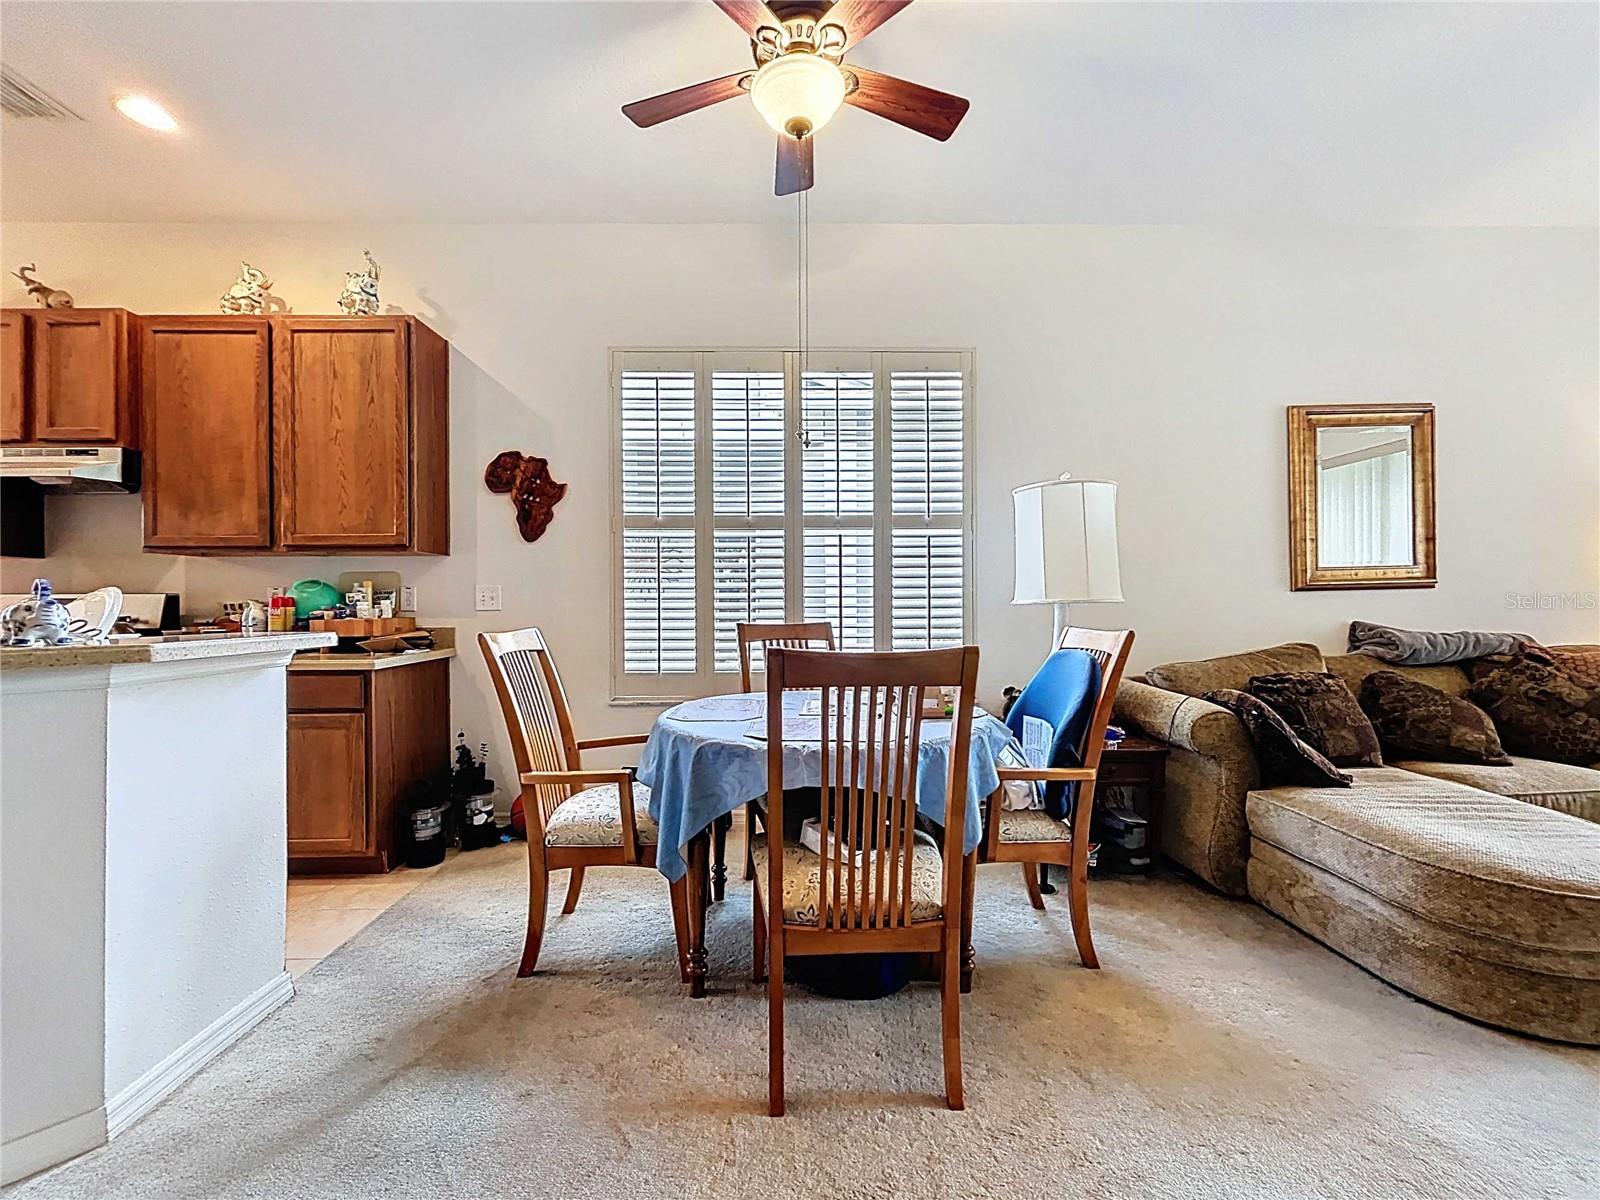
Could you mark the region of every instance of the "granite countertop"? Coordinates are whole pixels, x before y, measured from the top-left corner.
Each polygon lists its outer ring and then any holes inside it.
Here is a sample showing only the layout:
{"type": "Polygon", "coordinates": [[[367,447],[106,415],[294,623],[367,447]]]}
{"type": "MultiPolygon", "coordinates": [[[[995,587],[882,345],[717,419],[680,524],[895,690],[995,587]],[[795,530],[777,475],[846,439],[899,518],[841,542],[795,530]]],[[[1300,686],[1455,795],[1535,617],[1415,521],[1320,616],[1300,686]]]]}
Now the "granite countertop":
{"type": "Polygon", "coordinates": [[[336,644],[337,638],[333,633],[275,633],[202,635],[170,640],[153,637],[100,645],[74,645],[55,647],[0,647],[0,670],[43,668],[99,666],[134,663],[159,663],[276,652],[296,652],[336,644]]]}
{"type": "Polygon", "coordinates": [[[320,653],[314,651],[298,654],[291,662],[287,670],[294,673],[313,672],[368,672],[402,667],[434,661],[453,659],[456,655],[455,647],[436,647],[425,650],[415,650],[392,654],[346,653],[320,653]]]}

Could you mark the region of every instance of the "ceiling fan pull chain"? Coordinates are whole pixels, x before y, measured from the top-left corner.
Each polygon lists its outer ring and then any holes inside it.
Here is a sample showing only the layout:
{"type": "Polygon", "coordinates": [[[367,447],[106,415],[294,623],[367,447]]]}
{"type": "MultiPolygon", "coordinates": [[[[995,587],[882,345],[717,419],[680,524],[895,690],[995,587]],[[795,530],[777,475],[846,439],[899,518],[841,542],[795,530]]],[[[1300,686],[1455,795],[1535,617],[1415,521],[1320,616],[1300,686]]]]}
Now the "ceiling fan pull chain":
{"type": "Polygon", "coordinates": [[[797,337],[799,368],[797,373],[800,387],[800,420],[797,437],[803,449],[811,449],[811,436],[806,419],[804,401],[804,388],[809,356],[809,227],[808,192],[801,191],[796,194],[797,200],[797,337]]]}

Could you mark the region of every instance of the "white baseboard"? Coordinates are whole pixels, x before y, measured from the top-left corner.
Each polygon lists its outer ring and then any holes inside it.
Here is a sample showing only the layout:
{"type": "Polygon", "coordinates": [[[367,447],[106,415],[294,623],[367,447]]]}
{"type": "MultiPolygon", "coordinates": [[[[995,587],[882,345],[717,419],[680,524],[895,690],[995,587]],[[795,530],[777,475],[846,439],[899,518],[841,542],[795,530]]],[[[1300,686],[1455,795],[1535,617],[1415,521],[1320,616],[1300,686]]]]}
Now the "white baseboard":
{"type": "Polygon", "coordinates": [[[7,1185],[102,1145],[107,1141],[106,1115],[104,1108],[98,1108],[6,1142],[0,1149],[0,1185],[7,1185]]]}
{"type": "Polygon", "coordinates": [[[105,1107],[106,1136],[113,1138],[126,1129],[224,1050],[229,1047],[273,1011],[294,996],[292,978],[284,972],[220,1017],[108,1101],[105,1107]]]}

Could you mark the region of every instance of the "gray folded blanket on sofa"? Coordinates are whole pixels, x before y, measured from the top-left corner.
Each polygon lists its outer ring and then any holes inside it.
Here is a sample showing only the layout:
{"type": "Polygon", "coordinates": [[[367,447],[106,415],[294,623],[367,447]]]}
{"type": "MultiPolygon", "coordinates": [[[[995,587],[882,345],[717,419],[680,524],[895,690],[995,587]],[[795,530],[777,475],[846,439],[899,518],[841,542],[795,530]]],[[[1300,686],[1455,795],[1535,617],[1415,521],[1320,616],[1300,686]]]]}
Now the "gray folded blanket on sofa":
{"type": "Polygon", "coordinates": [[[1451,663],[1493,655],[1514,653],[1530,639],[1523,635],[1506,633],[1462,631],[1445,633],[1407,630],[1361,621],[1351,621],[1349,629],[1348,649],[1350,653],[1361,653],[1396,665],[1419,666],[1451,663]]]}

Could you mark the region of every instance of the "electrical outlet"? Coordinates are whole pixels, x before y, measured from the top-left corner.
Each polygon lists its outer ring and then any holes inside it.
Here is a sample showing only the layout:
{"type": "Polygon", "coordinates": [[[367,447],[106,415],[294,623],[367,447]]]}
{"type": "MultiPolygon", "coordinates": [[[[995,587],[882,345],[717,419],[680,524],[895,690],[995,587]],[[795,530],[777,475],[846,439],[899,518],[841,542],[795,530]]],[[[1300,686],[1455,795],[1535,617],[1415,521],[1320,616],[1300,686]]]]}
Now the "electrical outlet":
{"type": "Polygon", "coordinates": [[[501,585],[478,585],[476,589],[476,610],[481,612],[490,611],[500,611],[502,607],[501,585]]]}
{"type": "Polygon", "coordinates": [[[406,613],[415,613],[417,609],[417,590],[415,586],[409,585],[403,585],[400,590],[400,611],[406,613]]]}

